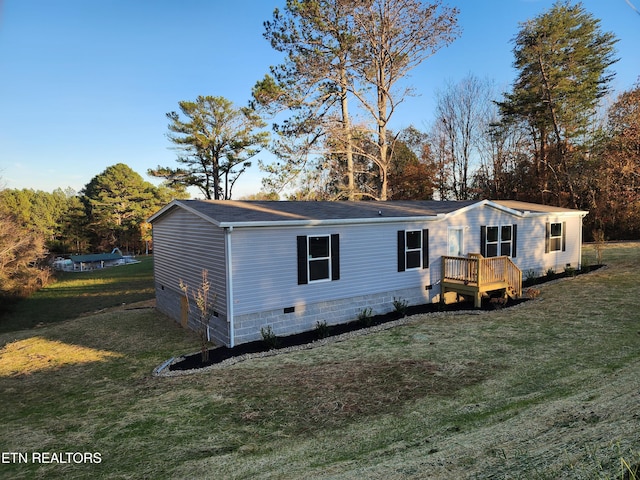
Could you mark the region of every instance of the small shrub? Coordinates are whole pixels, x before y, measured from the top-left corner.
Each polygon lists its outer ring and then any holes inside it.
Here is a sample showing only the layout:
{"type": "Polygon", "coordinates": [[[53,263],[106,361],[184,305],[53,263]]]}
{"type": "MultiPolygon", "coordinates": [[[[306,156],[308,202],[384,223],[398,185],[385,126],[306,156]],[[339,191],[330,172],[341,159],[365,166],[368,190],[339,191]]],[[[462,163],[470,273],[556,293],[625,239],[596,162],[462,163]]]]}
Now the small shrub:
{"type": "Polygon", "coordinates": [[[529,283],[533,283],[536,278],[537,278],[536,271],[533,269],[529,269],[525,271],[524,274],[525,281],[529,283]]]}
{"type": "Polygon", "coordinates": [[[394,311],[402,317],[404,317],[406,314],[407,309],[408,305],[408,301],[407,301],[403,299],[398,299],[394,297],[393,303],[394,309],[394,311]]]}
{"type": "Polygon", "coordinates": [[[549,268],[546,273],[546,277],[550,280],[554,279],[556,276],[556,274],[553,268],[549,268]]]}
{"type": "Polygon", "coordinates": [[[279,341],[278,337],[273,331],[272,327],[269,324],[265,327],[261,327],[261,335],[264,343],[269,349],[273,349],[277,348],[279,341]]]}
{"type": "Polygon", "coordinates": [[[596,255],[596,264],[600,265],[602,264],[602,260],[605,241],[605,232],[601,229],[597,229],[593,231],[594,247],[596,255]]]}
{"type": "MultiPolygon", "coordinates": [[[[201,270],[202,279],[197,291],[192,291],[192,295],[195,301],[199,317],[199,323],[198,332],[200,336],[201,344],[201,359],[203,363],[208,361],[209,357],[208,343],[209,339],[209,321],[212,314],[213,303],[216,297],[215,293],[210,297],[211,284],[208,278],[208,272],[205,268],[201,270]]],[[[187,312],[191,311],[189,292],[189,287],[180,278],[179,287],[185,296],[187,312]]]]}
{"type": "Polygon", "coordinates": [[[329,328],[326,321],[322,320],[324,321],[317,321],[315,327],[315,333],[317,338],[321,339],[325,338],[329,336],[329,328]]]}
{"type": "Polygon", "coordinates": [[[570,277],[575,277],[577,274],[576,270],[574,267],[568,266],[564,269],[565,276],[570,277]]]}
{"type": "Polygon", "coordinates": [[[365,325],[366,326],[370,326],[372,322],[372,309],[368,307],[368,308],[363,309],[358,315],[358,321],[365,325]]]}

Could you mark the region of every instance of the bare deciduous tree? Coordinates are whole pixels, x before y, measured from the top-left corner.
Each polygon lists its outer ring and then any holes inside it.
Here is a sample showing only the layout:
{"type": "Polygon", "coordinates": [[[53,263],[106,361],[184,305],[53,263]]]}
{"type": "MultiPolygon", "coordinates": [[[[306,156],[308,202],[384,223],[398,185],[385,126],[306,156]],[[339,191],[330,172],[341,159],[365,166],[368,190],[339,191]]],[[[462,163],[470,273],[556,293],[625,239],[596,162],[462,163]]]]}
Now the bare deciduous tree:
{"type": "Polygon", "coordinates": [[[285,163],[266,169],[281,183],[299,172],[310,146],[331,136],[330,143],[323,143],[324,154],[340,154],[346,159],[346,197],[352,200],[366,193],[357,191],[354,156],[366,157],[377,166],[380,183],[376,198],[386,201],[388,194],[388,174],[394,139],[388,135],[388,125],[398,106],[413,92],[404,82],[411,71],[438,50],[452,41],[457,34],[457,10],[442,6],[440,2],[425,4],[418,0],[288,0],[284,16],[276,9],[273,22],[268,22],[266,35],[276,50],[287,52],[288,56],[283,65],[272,68],[272,74],[259,83],[254,90],[254,99],[261,104],[290,108],[295,114],[276,130],[287,138],[300,141],[302,149],[279,145],[278,151],[285,159],[285,163]],[[355,122],[348,100],[356,97],[360,118],[355,122]]]}
{"type": "Polygon", "coordinates": [[[441,156],[440,164],[447,166],[450,170],[446,192],[441,192],[442,198],[452,197],[457,200],[467,200],[478,194],[472,190],[472,175],[481,165],[481,148],[482,140],[489,128],[490,121],[493,117],[493,83],[488,80],[482,80],[470,74],[457,83],[449,83],[444,90],[437,94],[435,126],[432,130],[436,146],[436,153],[441,156]]]}
{"type": "Polygon", "coordinates": [[[387,196],[391,146],[387,133],[389,123],[398,106],[412,93],[412,88],[401,83],[411,71],[440,49],[453,41],[458,33],[457,20],[457,9],[442,6],[440,2],[425,4],[418,0],[373,0],[364,2],[355,14],[356,35],[359,40],[358,49],[359,60],[356,64],[360,85],[355,86],[354,93],[371,119],[371,132],[375,135],[377,150],[374,160],[380,170],[380,200],[386,200],[387,196]]]}

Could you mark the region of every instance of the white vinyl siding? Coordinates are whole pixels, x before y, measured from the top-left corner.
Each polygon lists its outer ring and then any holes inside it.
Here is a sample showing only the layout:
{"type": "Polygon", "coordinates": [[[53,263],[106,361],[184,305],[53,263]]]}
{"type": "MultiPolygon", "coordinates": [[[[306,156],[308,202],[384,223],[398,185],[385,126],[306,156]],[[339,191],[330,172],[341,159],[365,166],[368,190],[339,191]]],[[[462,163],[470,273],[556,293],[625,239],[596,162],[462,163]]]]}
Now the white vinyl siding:
{"type": "Polygon", "coordinates": [[[232,235],[234,257],[233,268],[234,312],[238,315],[266,310],[307,304],[420,286],[430,284],[429,269],[421,270],[417,269],[399,274],[397,270],[397,229],[402,228],[409,230],[429,226],[425,223],[411,227],[403,224],[356,225],[352,226],[297,228],[235,228],[232,235]],[[312,282],[308,284],[298,284],[297,252],[296,242],[298,236],[304,235],[317,237],[339,233],[340,255],[340,280],[312,282]]]}
{"type": "MultiPolygon", "coordinates": [[[[546,216],[523,218],[486,206],[482,206],[441,220],[424,222],[306,227],[252,228],[234,228],[232,235],[234,294],[234,311],[238,315],[294,306],[298,312],[306,304],[416,287],[436,286],[440,278],[441,257],[448,254],[448,235],[450,227],[464,232],[465,254],[481,252],[480,227],[486,225],[517,225],[518,237],[517,256],[512,259],[525,273],[530,269],[540,275],[550,268],[560,272],[568,264],[579,266],[579,228],[582,221],[578,215],[562,217],[566,223],[566,251],[544,255],[545,224],[548,220],[546,216]],[[323,281],[298,286],[297,236],[318,236],[340,234],[340,281],[323,281]],[[429,246],[430,268],[398,272],[398,231],[414,231],[429,229],[429,246]]],[[[426,302],[439,292],[435,288],[424,293],[426,302]]]]}
{"type": "Polygon", "coordinates": [[[157,287],[176,291],[180,291],[180,281],[187,285],[190,292],[198,289],[202,282],[202,270],[206,269],[209,282],[211,283],[211,294],[215,296],[214,308],[220,316],[226,316],[226,288],[225,243],[224,230],[182,209],[174,209],[153,223],[154,253],[154,273],[157,287]]]}
{"type": "MultiPolygon", "coordinates": [[[[517,240],[516,253],[512,245],[512,260],[522,271],[525,277],[530,271],[539,276],[544,274],[549,268],[561,273],[568,264],[577,268],[581,261],[580,255],[581,247],[581,232],[582,220],[579,214],[549,215],[534,215],[526,217],[521,217],[487,206],[471,209],[460,214],[451,215],[445,222],[451,228],[464,228],[465,255],[469,253],[482,253],[481,226],[494,226],[501,227],[507,225],[512,225],[512,239],[516,237],[515,229],[517,228],[517,240]],[[564,223],[565,250],[545,254],[545,243],[546,227],[547,223],[564,223]]],[[[430,248],[433,253],[433,260],[439,263],[435,270],[440,271],[439,256],[442,250],[438,250],[438,235],[432,227],[430,235],[432,239],[430,248]]],[[[499,252],[502,247],[507,248],[507,246],[498,244],[499,252]]]]}

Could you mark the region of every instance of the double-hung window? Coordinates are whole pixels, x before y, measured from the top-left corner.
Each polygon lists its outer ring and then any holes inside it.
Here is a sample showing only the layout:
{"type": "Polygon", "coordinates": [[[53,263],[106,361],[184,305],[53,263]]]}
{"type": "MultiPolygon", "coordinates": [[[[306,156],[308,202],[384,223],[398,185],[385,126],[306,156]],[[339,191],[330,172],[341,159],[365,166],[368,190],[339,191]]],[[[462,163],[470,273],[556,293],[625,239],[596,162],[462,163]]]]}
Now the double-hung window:
{"type": "Polygon", "coordinates": [[[298,284],[307,284],[313,282],[336,280],[340,279],[339,248],[339,234],[323,235],[297,236],[297,242],[298,284]]]}
{"type": "Polygon", "coordinates": [[[486,251],[484,256],[489,257],[494,257],[498,256],[498,249],[500,241],[499,236],[499,227],[495,226],[487,226],[486,229],[486,251]]]}
{"type": "Polygon", "coordinates": [[[331,257],[330,239],[330,235],[324,235],[322,236],[311,236],[307,237],[308,245],[308,275],[309,281],[327,280],[331,278],[331,265],[330,261],[331,257]]]}
{"type": "Polygon", "coordinates": [[[508,256],[512,257],[516,257],[516,241],[517,225],[490,226],[481,226],[481,254],[486,257],[508,256]]]}
{"type": "Polygon", "coordinates": [[[565,222],[547,222],[545,230],[545,253],[560,251],[566,251],[565,241],[566,236],[565,229],[565,222]]]}
{"type": "Polygon", "coordinates": [[[422,231],[419,230],[415,231],[406,231],[405,236],[406,240],[405,245],[405,265],[406,269],[421,268],[422,264],[422,231]]]}
{"type": "Polygon", "coordinates": [[[428,229],[421,230],[402,230],[398,231],[398,272],[413,269],[428,268],[429,264],[428,253],[428,229]]]}

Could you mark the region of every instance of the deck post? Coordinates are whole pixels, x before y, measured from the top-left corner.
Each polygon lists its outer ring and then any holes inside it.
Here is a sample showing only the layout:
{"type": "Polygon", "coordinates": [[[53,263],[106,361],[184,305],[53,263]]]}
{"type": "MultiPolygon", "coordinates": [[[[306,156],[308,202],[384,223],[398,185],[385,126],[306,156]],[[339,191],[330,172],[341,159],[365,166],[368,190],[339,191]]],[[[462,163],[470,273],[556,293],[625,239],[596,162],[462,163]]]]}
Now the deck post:
{"type": "Polygon", "coordinates": [[[441,271],[440,292],[440,304],[443,305],[445,304],[445,297],[446,289],[444,285],[444,281],[446,277],[446,261],[444,257],[441,257],[441,271]]]}
{"type": "Polygon", "coordinates": [[[478,291],[474,293],[474,307],[477,308],[481,308],[482,304],[482,293],[479,291],[478,291]]]}

